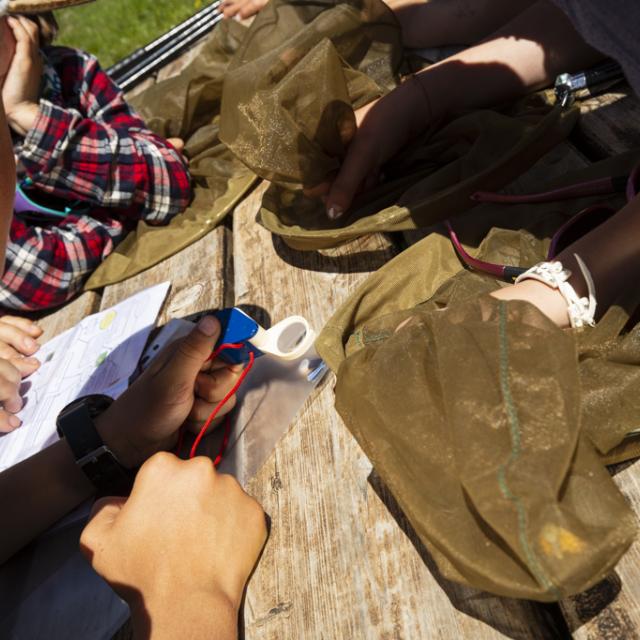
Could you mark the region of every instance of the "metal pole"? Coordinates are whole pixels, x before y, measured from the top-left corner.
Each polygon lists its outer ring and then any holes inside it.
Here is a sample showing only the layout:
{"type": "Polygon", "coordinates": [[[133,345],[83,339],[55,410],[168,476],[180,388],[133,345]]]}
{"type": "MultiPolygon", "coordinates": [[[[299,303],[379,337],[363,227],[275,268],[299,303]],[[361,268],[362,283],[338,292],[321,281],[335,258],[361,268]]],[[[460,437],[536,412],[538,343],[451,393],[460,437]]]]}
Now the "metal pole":
{"type": "MultiPolygon", "coordinates": [[[[158,56],[170,49],[174,49],[178,45],[187,41],[191,44],[194,40],[189,32],[195,29],[201,35],[207,32],[202,30],[202,26],[208,23],[211,27],[217,23],[218,10],[221,0],[217,0],[170,30],[152,42],[140,48],[122,60],[107,69],[107,72],[112,79],[122,87],[122,81],[132,75],[134,68],[141,69],[158,56]]],[[[166,57],[161,58],[165,61],[166,57]]]]}
{"type": "Polygon", "coordinates": [[[217,23],[224,18],[221,14],[216,14],[212,19],[208,19],[187,34],[176,42],[167,44],[154,52],[149,59],[143,60],[133,67],[127,70],[116,82],[123,91],[127,91],[143,80],[151,74],[169,62],[177,57],[198,40],[212,30],[217,23]]]}

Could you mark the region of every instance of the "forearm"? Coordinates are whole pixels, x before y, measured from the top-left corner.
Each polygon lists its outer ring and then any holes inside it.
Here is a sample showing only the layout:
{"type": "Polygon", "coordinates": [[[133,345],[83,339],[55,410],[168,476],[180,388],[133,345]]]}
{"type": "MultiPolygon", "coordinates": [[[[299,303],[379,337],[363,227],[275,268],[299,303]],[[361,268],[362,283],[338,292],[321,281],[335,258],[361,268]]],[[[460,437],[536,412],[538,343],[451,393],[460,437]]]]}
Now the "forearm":
{"type": "Polygon", "coordinates": [[[403,42],[408,47],[418,48],[435,47],[446,45],[468,45],[476,43],[501,27],[535,2],[535,0],[433,0],[429,1],[403,0],[387,0],[388,6],[393,10],[401,25],[403,42]]]}
{"type": "Polygon", "coordinates": [[[238,607],[221,592],[193,592],[187,581],[182,589],[174,589],[162,599],[146,598],[136,593],[129,601],[134,635],[135,640],[172,640],[183,637],[195,640],[233,640],[237,639],[238,621],[238,607]]]}
{"type": "Polygon", "coordinates": [[[640,279],[640,196],[637,196],[622,209],[606,221],[559,253],[557,259],[572,272],[570,282],[580,296],[587,296],[587,286],[574,257],[575,253],[584,261],[594,282],[596,299],[598,304],[597,317],[601,317],[603,313],[622,296],[627,288],[636,287],[640,279]]]}
{"type": "Polygon", "coordinates": [[[87,277],[111,252],[124,233],[123,225],[119,221],[110,219],[96,220],[88,216],[68,216],[62,224],[45,227],[30,225],[17,217],[13,220],[7,252],[6,269],[0,281],[0,307],[23,311],[35,311],[53,307],[64,303],[79,291],[87,277]]]}
{"type": "Polygon", "coordinates": [[[0,99],[0,275],[4,272],[6,248],[8,240],[11,222],[13,214],[13,206],[15,195],[16,170],[12,144],[2,102],[0,99]]]}
{"type": "MultiPolygon", "coordinates": [[[[597,304],[596,318],[601,317],[611,305],[620,300],[628,287],[633,286],[640,280],[640,197],[637,197],[606,221],[559,253],[555,259],[561,262],[563,266],[571,271],[570,283],[580,297],[587,296],[588,291],[586,283],[574,256],[578,255],[586,265],[593,280],[597,304]]],[[[532,303],[560,327],[569,327],[569,319],[566,302],[560,292],[536,280],[525,280],[515,285],[505,287],[491,294],[495,297],[504,300],[525,300],[532,303]]]]}
{"type": "Polygon", "coordinates": [[[41,99],[37,120],[25,139],[22,148],[21,161],[26,171],[36,184],[64,198],[79,199],[97,206],[122,210],[135,209],[135,214],[150,222],[167,222],[170,217],[185,209],[189,202],[191,191],[189,174],[181,155],[163,140],[144,127],[144,123],[130,112],[125,102],[115,101],[92,118],[74,109],[66,109],[41,99]]]}
{"type": "Polygon", "coordinates": [[[591,66],[603,56],[587,45],[562,11],[547,1],[540,1],[528,8],[481,43],[426,69],[417,75],[429,96],[434,117],[456,110],[492,106],[513,99],[549,84],[558,73],[591,66]]]}
{"type": "Polygon", "coordinates": [[[0,531],[0,564],[4,562],[26,544],[38,536],[63,516],[93,494],[94,488],[78,466],[65,440],[60,440],[44,450],[0,474],[0,513],[4,514],[4,521],[0,531]]]}

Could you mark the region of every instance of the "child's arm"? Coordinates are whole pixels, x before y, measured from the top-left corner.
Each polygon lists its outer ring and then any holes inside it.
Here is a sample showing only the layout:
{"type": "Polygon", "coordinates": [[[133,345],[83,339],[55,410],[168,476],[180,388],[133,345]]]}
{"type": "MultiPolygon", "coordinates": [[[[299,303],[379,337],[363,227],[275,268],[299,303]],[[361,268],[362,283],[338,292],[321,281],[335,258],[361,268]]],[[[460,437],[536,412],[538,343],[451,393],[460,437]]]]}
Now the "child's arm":
{"type": "MultiPolygon", "coordinates": [[[[437,119],[454,111],[497,105],[547,85],[559,73],[593,65],[603,56],[585,43],[562,10],[548,1],[540,0],[481,43],[428,68],[375,102],[356,111],[358,129],[350,144],[338,175],[331,185],[326,200],[328,217],[338,217],[349,208],[355,195],[362,186],[375,181],[381,166],[437,119]]],[[[315,191],[326,191],[325,184],[315,191]]]]}
{"type": "Polygon", "coordinates": [[[72,49],[52,48],[46,52],[61,75],[67,105],[61,106],[43,98],[39,101],[37,113],[28,128],[20,156],[23,167],[37,185],[61,197],[81,199],[99,206],[125,210],[150,222],[161,223],[185,209],[191,198],[190,178],[184,159],[170,144],[150,131],[125,101],[122,93],[102,70],[94,57],[72,49]]]}
{"type": "MultiPolygon", "coordinates": [[[[218,320],[206,315],[191,332],[179,342],[168,346],[122,396],[94,421],[95,427],[104,443],[112,450],[123,466],[134,469],[157,451],[171,449],[176,443],[179,428],[192,413],[195,406],[211,411],[217,403],[234,385],[240,373],[233,368],[213,369],[213,362],[207,362],[219,335],[220,328],[218,320]]],[[[39,453],[0,473],[0,512],[3,516],[0,532],[0,564],[84,500],[94,494],[95,488],[77,465],[66,440],[62,439],[39,453]]],[[[222,413],[231,410],[231,403],[222,408],[222,413]]],[[[24,424],[20,429],[30,428],[24,424]]]]}
{"type": "MultiPolygon", "coordinates": [[[[8,241],[11,221],[13,214],[13,206],[15,193],[16,170],[12,142],[2,102],[0,99],[0,272],[4,272],[6,246],[8,241]]],[[[4,17],[0,17],[0,87],[2,87],[12,59],[15,43],[12,34],[4,17]]]]}
{"type": "MultiPolygon", "coordinates": [[[[616,214],[577,240],[561,252],[555,259],[572,272],[569,282],[580,297],[588,295],[586,283],[575,258],[576,254],[585,262],[593,281],[597,303],[596,318],[601,318],[609,307],[624,300],[624,293],[636,284],[640,278],[640,251],[638,247],[638,239],[640,232],[640,195],[634,198],[616,214]]],[[[494,297],[505,300],[525,300],[537,307],[558,325],[564,328],[569,326],[569,319],[566,301],[558,291],[537,280],[525,280],[516,284],[502,288],[492,294],[494,297]]]]}
{"type": "Polygon", "coordinates": [[[15,195],[16,171],[14,155],[10,135],[1,101],[0,102],[0,263],[1,273],[5,268],[5,256],[11,222],[13,215],[13,206],[15,195]]]}
{"type": "Polygon", "coordinates": [[[93,517],[83,532],[80,542],[81,549],[94,568],[130,605],[134,640],[166,640],[183,637],[193,640],[232,640],[238,638],[238,614],[245,585],[265,543],[267,532],[264,512],[258,503],[245,493],[233,477],[216,473],[212,462],[201,457],[186,462],[168,454],[157,454],[141,468],[129,498],[107,498],[95,504],[93,517]]]}
{"type": "Polygon", "coordinates": [[[0,282],[0,307],[23,311],[35,311],[53,307],[64,303],[80,290],[87,276],[95,270],[122,237],[124,232],[121,222],[110,219],[100,221],[88,216],[71,216],[65,218],[62,224],[45,228],[28,225],[15,216],[11,225],[10,240],[7,247],[7,268],[0,282]]]}

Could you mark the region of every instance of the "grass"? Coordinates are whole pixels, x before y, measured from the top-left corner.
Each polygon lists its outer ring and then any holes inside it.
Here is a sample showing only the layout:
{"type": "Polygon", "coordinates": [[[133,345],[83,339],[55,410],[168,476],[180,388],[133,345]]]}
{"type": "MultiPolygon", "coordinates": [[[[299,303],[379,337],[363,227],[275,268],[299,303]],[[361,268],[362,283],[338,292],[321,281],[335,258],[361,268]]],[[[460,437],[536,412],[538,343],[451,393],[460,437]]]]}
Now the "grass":
{"type": "Polygon", "coordinates": [[[56,43],[83,49],[97,56],[104,68],[108,67],[138,48],[150,42],[190,16],[207,4],[210,0],[99,0],[88,4],[56,11],[56,17],[61,28],[56,43]]]}

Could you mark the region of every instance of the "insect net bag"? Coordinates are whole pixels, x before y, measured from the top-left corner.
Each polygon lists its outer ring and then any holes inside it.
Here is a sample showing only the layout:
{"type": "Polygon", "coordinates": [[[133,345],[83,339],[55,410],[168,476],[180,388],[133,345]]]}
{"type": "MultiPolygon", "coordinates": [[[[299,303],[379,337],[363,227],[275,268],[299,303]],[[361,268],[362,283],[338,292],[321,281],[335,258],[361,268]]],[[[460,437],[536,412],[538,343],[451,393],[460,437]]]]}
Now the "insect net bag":
{"type": "MultiPolygon", "coordinates": [[[[499,285],[492,279],[463,270],[445,234],[434,232],[374,273],[328,322],[317,343],[320,354],[337,373],[336,408],[444,573],[449,578],[499,595],[549,601],[582,591],[605,577],[634,539],[636,528],[634,515],[604,465],[639,455],[638,438],[626,438],[637,426],[640,409],[640,325],[622,332],[638,302],[640,291],[632,287],[591,330],[561,330],[532,305],[524,302],[500,302],[486,294],[499,285]]],[[[594,199],[584,198],[578,203],[490,206],[455,218],[458,233],[480,247],[468,249],[487,261],[528,265],[543,259],[552,233],[568,215],[594,199]]],[[[638,153],[566,178],[571,180],[627,171],[638,157],[638,153]]]]}
{"type": "Polygon", "coordinates": [[[513,180],[565,137],[575,122],[576,112],[564,112],[539,103],[504,112],[485,110],[453,115],[449,120],[433,123],[429,130],[384,167],[385,182],[358,197],[350,211],[336,221],[328,220],[322,200],[305,196],[304,191],[330,178],[338,170],[348,142],[355,130],[355,110],[394,88],[409,70],[400,41],[400,28],[392,12],[379,0],[323,1],[273,0],[258,14],[230,65],[224,81],[220,136],[229,149],[259,176],[273,183],[265,194],[258,220],[264,227],[283,238],[293,248],[310,250],[331,247],[371,232],[405,230],[425,227],[472,206],[470,195],[479,189],[494,190],[513,180]]]}

